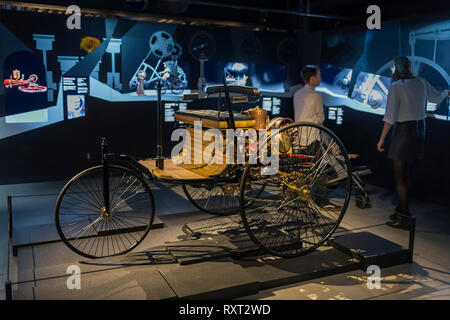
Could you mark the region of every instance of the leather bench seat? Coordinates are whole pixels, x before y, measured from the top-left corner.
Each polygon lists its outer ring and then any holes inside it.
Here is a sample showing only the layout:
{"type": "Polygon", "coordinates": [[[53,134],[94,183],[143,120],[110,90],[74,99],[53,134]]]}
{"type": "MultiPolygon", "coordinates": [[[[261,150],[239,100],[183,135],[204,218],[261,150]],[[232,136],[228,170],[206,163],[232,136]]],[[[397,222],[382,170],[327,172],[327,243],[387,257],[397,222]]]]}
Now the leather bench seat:
{"type": "MultiPolygon", "coordinates": [[[[203,127],[210,128],[226,129],[228,126],[229,112],[219,112],[215,110],[183,110],[181,111],[175,111],[174,117],[176,121],[181,121],[188,124],[194,124],[194,121],[202,121],[203,127]]],[[[252,117],[247,114],[238,113],[237,111],[233,113],[236,128],[249,128],[254,126],[255,121],[252,117]]]]}

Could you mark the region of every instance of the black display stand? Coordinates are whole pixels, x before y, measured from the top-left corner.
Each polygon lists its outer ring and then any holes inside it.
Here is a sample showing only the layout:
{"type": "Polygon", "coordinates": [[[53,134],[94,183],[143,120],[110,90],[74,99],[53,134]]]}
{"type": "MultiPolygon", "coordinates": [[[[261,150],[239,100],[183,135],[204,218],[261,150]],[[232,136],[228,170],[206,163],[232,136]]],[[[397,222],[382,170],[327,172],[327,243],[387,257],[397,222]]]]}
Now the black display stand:
{"type": "MultiPolygon", "coordinates": [[[[65,281],[67,264],[21,270],[19,283],[12,284],[14,290],[10,296],[15,299],[94,299],[108,291],[105,287],[114,286],[128,283],[139,284],[139,292],[146,292],[145,299],[231,299],[255,294],[263,290],[358,270],[366,271],[368,265],[376,265],[382,268],[412,262],[414,242],[415,221],[412,217],[408,249],[367,231],[353,232],[340,227],[330,240],[317,250],[304,256],[287,259],[270,256],[255,247],[250,240],[245,238],[246,233],[241,228],[237,216],[233,216],[209,218],[187,223],[183,228],[185,232],[179,241],[169,242],[162,246],[134,252],[122,256],[102,259],[101,264],[97,261],[86,261],[81,265],[85,287],[81,290],[67,290],[65,281]]],[[[118,290],[114,299],[123,299],[118,290]]],[[[126,298],[143,298],[138,294],[126,298]]],[[[4,285],[9,287],[11,293],[11,283],[4,285]]]]}
{"type": "Polygon", "coordinates": [[[415,217],[400,215],[405,219],[409,221],[409,235],[408,248],[405,248],[397,244],[369,232],[365,232],[353,233],[336,237],[328,241],[330,245],[346,253],[360,261],[363,268],[367,268],[370,265],[376,265],[381,268],[406,263],[413,263],[414,243],[416,219],[415,217]]]}

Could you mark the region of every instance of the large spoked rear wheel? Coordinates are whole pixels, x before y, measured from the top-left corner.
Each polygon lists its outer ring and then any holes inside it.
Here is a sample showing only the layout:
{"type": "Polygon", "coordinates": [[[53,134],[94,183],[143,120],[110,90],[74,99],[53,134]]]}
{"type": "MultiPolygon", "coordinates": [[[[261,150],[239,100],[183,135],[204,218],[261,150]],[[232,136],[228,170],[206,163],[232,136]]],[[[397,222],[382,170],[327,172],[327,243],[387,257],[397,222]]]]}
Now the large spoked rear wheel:
{"type": "Polygon", "coordinates": [[[274,132],[266,141],[270,151],[274,150],[275,134],[279,139],[279,167],[275,170],[267,170],[272,166],[260,164],[249,165],[245,168],[240,187],[240,210],[244,226],[251,239],[261,248],[273,255],[284,257],[293,257],[307,254],[322,245],[336,229],[344,216],[351,196],[351,169],[348,155],[342,143],[333,132],[322,126],[310,123],[294,123],[281,129],[278,133],[274,132]],[[255,193],[261,183],[265,183],[265,190],[256,198],[252,198],[250,194],[255,193]]]}
{"type": "Polygon", "coordinates": [[[110,214],[106,214],[103,193],[103,166],[99,165],[83,171],[70,180],[62,190],[58,198],[55,211],[55,219],[57,230],[61,238],[68,247],[78,254],[88,258],[96,258],[112,256],[126,253],[135,248],[142,241],[149,231],[154,219],[154,199],[148,186],[142,178],[131,170],[124,167],[108,164],[110,214]]]}

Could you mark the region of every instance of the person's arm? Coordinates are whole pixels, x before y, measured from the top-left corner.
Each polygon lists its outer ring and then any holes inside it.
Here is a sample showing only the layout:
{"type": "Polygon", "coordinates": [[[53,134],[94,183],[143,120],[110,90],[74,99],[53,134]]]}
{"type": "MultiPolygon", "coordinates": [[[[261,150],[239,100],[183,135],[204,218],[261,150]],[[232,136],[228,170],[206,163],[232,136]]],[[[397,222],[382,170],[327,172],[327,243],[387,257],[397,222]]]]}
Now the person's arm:
{"type": "Polygon", "coordinates": [[[298,90],[294,95],[293,99],[294,115],[294,121],[296,122],[300,122],[301,108],[299,101],[299,95],[298,90]]]}
{"type": "Polygon", "coordinates": [[[324,108],[322,100],[322,97],[320,93],[316,93],[314,99],[314,105],[316,122],[320,124],[323,124],[325,120],[324,112],[324,108]]]}
{"type": "Polygon", "coordinates": [[[384,152],[384,147],[385,139],[390,130],[395,122],[397,121],[399,109],[399,98],[396,86],[392,84],[388,94],[386,106],[385,114],[383,118],[384,124],[382,132],[379,140],[377,144],[377,148],[379,152],[384,152]]]}
{"type": "Polygon", "coordinates": [[[383,152],[385,151],[384,146],[385,139],[390,130],[392,126],[393,125],[387,122],[384,122],[383,130],[382,131],[379,141],[377,145],[377,148],[379,152],[383,152]]]}
{"type": "Polygon", "coordinates": [[[427,80],[423,79],[426,88],[426,92],[427,100],[438,105],[446,98],[450,96],[450,92],[449,90],[445,90],[441,92],[432,87],[427,80]]]}

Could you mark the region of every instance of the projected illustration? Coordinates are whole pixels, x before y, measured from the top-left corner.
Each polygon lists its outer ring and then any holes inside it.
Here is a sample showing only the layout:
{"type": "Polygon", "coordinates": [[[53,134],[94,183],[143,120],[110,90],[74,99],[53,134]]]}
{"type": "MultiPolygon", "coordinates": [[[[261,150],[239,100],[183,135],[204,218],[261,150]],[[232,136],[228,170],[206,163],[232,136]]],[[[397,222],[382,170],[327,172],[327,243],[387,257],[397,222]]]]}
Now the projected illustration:
{"type": "Polygon", "coordinates": [[[89,81],[87,77],[62,77],[62,87],[63,95],[67,113],[67,119],[73,119],[85,116],[86,114],[86,97],[89,93],[89,81]]]}
{"type": "Polygon", "coordinates": [[[81,117],[85,116],[85,96],[83,95],[67,95],[67,109],[68,119],[72,119],[81,117]]]}
{"type": "Polygon", "coordinates": [[[187,86],[187,82],[186,75],[183,70],[178,64],[178,60],[182,53],[182,48],[180,44],[174,41],[171,35],[164,31],[157,31],[150,36],[149,45],[150,50],[140,64],[129,83],[129,89],[133,91],[141,87],[137,93],[139,95],[154,94],[154,92],[146,92],[141,89],[156,89],[156,84],[158,80],[162,83],[163,94],[167,93],[178,94],[182,93],[187,86]],[[155,65],[152,65],[151,57],[159,58],[155,65]]]}
{"type": "MultiPolygon", "coordinates": [[[[450,87],[450,76],[447,68],[443,67],[444,60],[439,61],[437,54],[439,48],[438,43],[442,46],[442,41],[450,41],[450,20],[446,21],[430,25],[414,30],[410,31],[408,39],[411,54],[407,57],[411,62],[411,69],[413,73],[428,80],[436,89],[443,90],[450,87]],[[423,52],[420,48],[421,45],[429,45],[432,44],[432,56],[422,56],[417,54],[417,52],[423,52]]],[[[433,112],[437,119],[445,120],[449,120],[449,109],[448,98],[438,106],[433,103],[428,103],[426,111],[433,112]]],[[[378,69],[377,74],[384,75],[389,74],[391,65],[390,60],[378,69]]]]}
{"type": "Polygon", "coordinates": [[[145,79],[147,75],[145,71],[144,70],[140,70],[137,75],[137,81],[138,83],[136,92],[138,96],[143,96],[145,95],[144,86],[145,79]]]}
{"type": "Polygon", "coordinates": [[[391,81],[389,78],[364,72],[360,72],[358,76],[353,90],[351,98],[357,101],[366,106],[369,106],[374,109],[381,108],[385,108],[387,98],[388,90],[391,81]]]}
{"type": "Polygon", "coordinates": [[[343,105],[367,112],[376,113],[384,113],[384,109],[386,105],[387,96],[391,81],[390,78],[365,72],[360,72],[357,76],[354,87],[350,89],[353,70],[346,68],[330,65],[321,65],[322,81],[321,86],[315,90],[323,93],[324,104],[328,106],[341,106],[343,105]],[[349,98],[349,92],[352,92],[349,98]]]}
{"type": "MultiPolygon", "coordinates": [[[[281,109],[275,97],[287,91],[284,86],[291,82],[292,74],[299,71],[300,65],[292,67],[280,64],[256,43],[246,45],[249,52],[242,54],[241,50],[247,36],[242,39],[230,30],[217,30],[213,27],[172,25],[153,22],[130,22],[123,19],[95,18],[86,18],[89,22],[82,38],[64,28],[56,28],[49,34],[43,26],[34,23],[33,28],[20,28],[14,23],[7,25],[3,20],[0,26],[0,39],[9,45],[2,47],[3,56],[0,92],[3,96],[4,114],[0,120],[0,139],[64,121],[79,118],[89,119],[89,111],[98,107],[98,100],[113,103],[156,101],[156,82],[161,81],[164,102],[178,102],[184,93],[191,93],[191,90],[203,92],[205,87],[222,83],[221,73],[225,72],[227,84],[257,86],[268,98],[261,103],[275,115],[281,109]],[[287,68],[298,69],[288,73],[287,68]]],[[[384,28],[379,32],[367,32],[358,37],[343,37],[342,43],[332,46],[323,45],[321,57],[326,64],[321,65],[323,81],[317,91],[322,93],[324,105],[331,107],[346,107],[383,116],[391,80],[390,66],[395,55],[406,55],[412,63],[413,72],[425,79],[438,91],[450,88],[450,61],[447,54],[450,49],[450,20],[446,20],[408,21],[384,28]]],[[[433,113],[437,119],[448,120],[449,104],[446,98],[440,105],[428,103],[427,111],[433,113]]],[[[323,43],[328,44],[335,35],[323,36],[323,43]]],[[[54,24],[58,21],[50,14],[48,24],[54,24]]]]}
{"type": "Polygon", "coordinates": [[[246,85],[248,77],[246,74],[248,73],[248,64],[244,63],[228,63],[225,67],[224,69],[226,77],[226,80],[228,84],[239,85],[246,85]]]}
{"type": "Polygon", "coordinates": [[[216,53],[216,41],[212,34],[204,30],[200,30],[192,35],[190,39],[188,47],[191,57],[198,61],[199,69],[199,76],[197,80],[197,86],[199,98],[204,98],[206,95],[206,91],[207,81],[205,75],[205,62],[212,60],[216,53]]]}
{"type": "Polygon", "coordinates": [[[286,77],[286,68],[284,65],[272,64],[254,64],[253,68],[250,73],[251,81],[252,85],[259,88],[263,91],[272,92],[285,92],[284,84],[286,77]]]}
{"type": "Polygon", "coordinates": [[[186,75],[181,67],[178,66],[178,61],[175,59],[164,62],[164,69],[161,73],[161,78],[162,94],[169,92],[177,95],[182,93],[187,86],[187,82],[186,75]]]}
{"type": "Polygon", "coordinates": [[[14,116],[39,110],[46,109],[48,100],[46,75],[45,68],[40,57],[30,51],[20,50],[12,53],[7,56],[3,63],[3,86],[5,109],[5,116],[14,116]]]}
{"type": "Polygon", "coordinates": [[[285,66],[273,64],[257,64],[241,62],[216,62],[208,61],[205,65],[205,76],[208,86],[220,84],[221,80],[220,75],[223,70],[225,72],[226,78],[228,84],[247,85],[257,87],[262,91],[277,93],[283,92],[285,91],[284,84],[286,77],[286,71],[285,66]]]}
{"type": "Polygon", "coordinates": [[[27,80],[24,79],[24,75],[20,73],[20,70],[13,70],[13,72],[9,79],[4,79],[4,84],[6,88],[12,88],[17,86],[20,91],[26,93],[30,93],[47,92],[47,86],[42,86],[37,84],[38,76],[34,74],[30,75],[27,80]]]}
{"type": "Polygon", "coordinates": [[[348,95],[351,77],[353,72],[351,69],[330,65],[324,65],[320,66],[322,78],[322,83],[321,87],[326,88],[337,95],[344,96],[348,95]]]}

